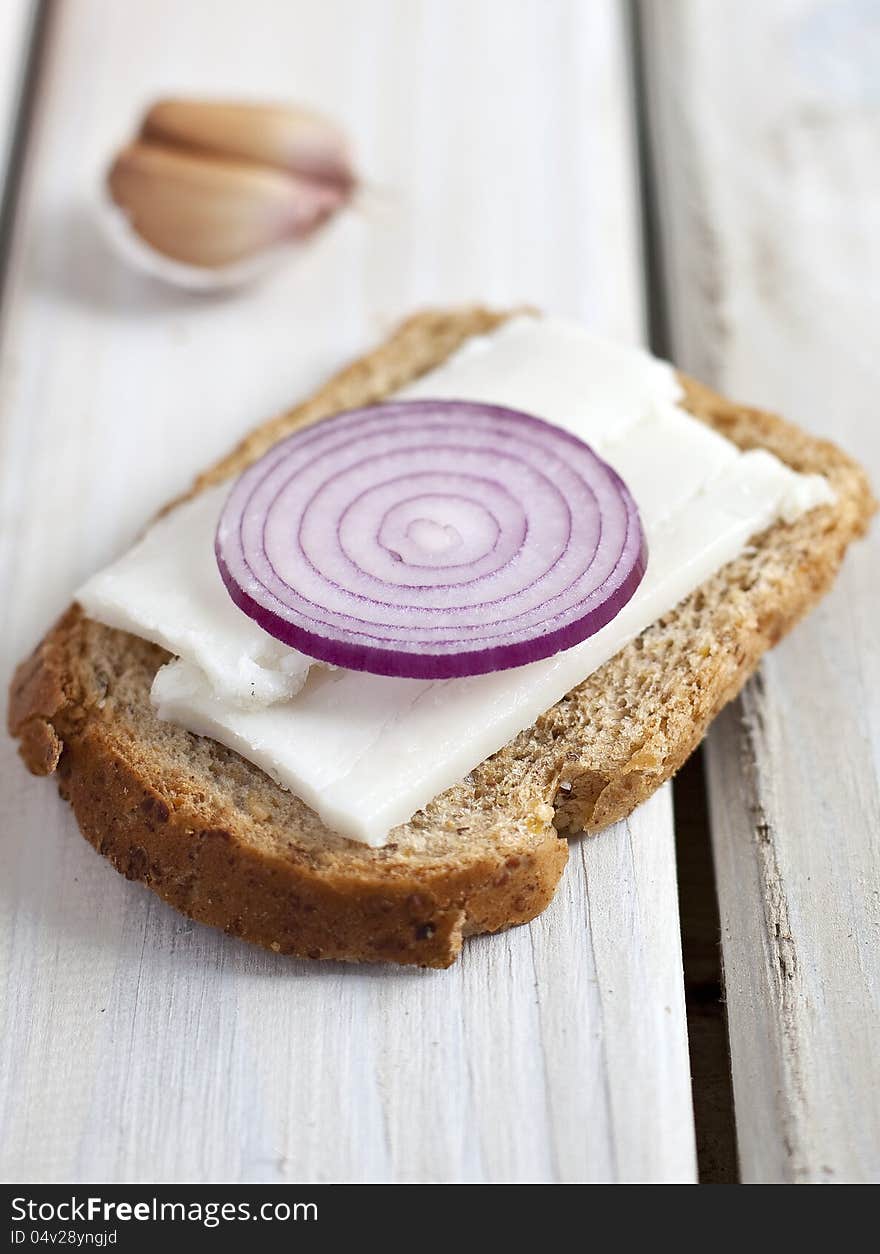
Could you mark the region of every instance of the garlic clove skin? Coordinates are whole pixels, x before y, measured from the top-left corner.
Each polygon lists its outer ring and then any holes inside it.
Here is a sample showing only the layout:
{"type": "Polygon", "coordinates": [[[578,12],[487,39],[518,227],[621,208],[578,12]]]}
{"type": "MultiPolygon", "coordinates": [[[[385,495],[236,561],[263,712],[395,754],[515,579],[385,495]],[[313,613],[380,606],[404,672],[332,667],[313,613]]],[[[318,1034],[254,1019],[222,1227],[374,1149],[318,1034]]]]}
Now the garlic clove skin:
{"type": "Polygon", "coordinates": [[[347,193],[338,187],[309,181],[288,173],[242,161],[215,158],[137,140],[119,153],[108,175],[108,187],[113,200],[125,214],[133,230],[154,249],[172,260],[191,266],[213,269],[234,265],[285,240],[305,237],[346,201],[347,193]]]}
{"type": "Polygon", "coordinates": [[[352,191],[356,181],[346,137],[335,125],[310,111],[294,107],[192,100],[168,99],[156,103],[149,109],[142,123],[141,136],[144,140],[183,147],[272,167],[332,185],[343,191],[352,191]]]}

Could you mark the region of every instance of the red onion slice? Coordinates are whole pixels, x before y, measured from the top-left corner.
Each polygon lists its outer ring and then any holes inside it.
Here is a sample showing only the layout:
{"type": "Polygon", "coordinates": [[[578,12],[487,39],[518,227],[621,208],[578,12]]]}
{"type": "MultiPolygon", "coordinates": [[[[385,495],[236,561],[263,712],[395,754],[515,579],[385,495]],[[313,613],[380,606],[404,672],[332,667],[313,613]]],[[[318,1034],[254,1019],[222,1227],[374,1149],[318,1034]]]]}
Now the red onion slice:
{"type": "Polygon", "coordinates": [[[382,675],[428,679],[472,676],[541,660],[582,641],[613,619],[637,589],[646,569],[647,551],[637,507],[621,478],[576,436],[526,413],[481,403],[422,400],[389,403],[337,415],[284,439],[239,477],[220,517],[215,546],[220,573],[233,601],[272,636],[322,662],[382,675]]]}

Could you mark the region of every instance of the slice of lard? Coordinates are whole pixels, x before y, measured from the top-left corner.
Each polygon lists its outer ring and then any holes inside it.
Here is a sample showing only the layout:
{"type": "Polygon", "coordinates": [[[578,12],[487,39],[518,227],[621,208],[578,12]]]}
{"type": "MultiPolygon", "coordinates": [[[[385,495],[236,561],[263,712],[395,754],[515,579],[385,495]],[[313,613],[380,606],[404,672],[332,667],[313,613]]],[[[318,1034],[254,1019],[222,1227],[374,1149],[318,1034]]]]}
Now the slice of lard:
{"type": "Polygon", "coordinates": [[[818,477],[807,484],[770,454],[757,450],[737,456],[727,471],[709,480],[693,498],[659,520],[645,519],[650,555],[646,576],[632,599],[612,621],[585,642],[550,658],[519,668],[476,677],[439,681],[399,680],[343,670],[311,677],[295,700],[248,712],[216,700],[197,667],[180,660],[158,672],[152,693],[159,715],[228,745],[301,797],[331,828],[374,847],[386,843],[389,832],[514,737],[641,632],[742,551],[750,538],[793,509],[830,500],[826,482],[818,477]]]}
{"type": "Polygon", "coordinates": [[[766,451],[743,452],[682,409],[680,384],[672,367],[642,351],[608,343],[567,322],[524,315],[468,342],[445,363],[396,395],[404,397],[475,400],[518,408],[556,423],[589,442],[624,477],[639,507],[650,551],[646,577],[628,605],[600,631],[578,646],[528,666],[476,677],[441,681],[395,679],[324,667],[270,637],[231,602],[217,570],[213,545],[217,520],[230,485],[210,489],[161,518],[129,553],[88,582],[77,596],[89,616],[156,642],[178,657],[157,672],[151,695],[159,716],[224,743],[304,799],[328,825],[351,839],[380,847],[390,832],[497,750],[740,552],[750,539],[778,519],[788,520],[834,497],[824,478],[798,475],[766,451]]]}

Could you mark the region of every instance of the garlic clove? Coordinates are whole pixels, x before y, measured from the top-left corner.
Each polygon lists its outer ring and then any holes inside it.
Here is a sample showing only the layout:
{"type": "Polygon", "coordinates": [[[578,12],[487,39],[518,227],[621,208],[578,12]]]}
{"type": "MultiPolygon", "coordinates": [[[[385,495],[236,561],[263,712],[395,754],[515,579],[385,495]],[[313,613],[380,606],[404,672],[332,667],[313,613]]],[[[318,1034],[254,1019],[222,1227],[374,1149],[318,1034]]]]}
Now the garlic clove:
{"type": "Polygon", "coordinates": [[[142,138],[271,166],[351,191],[355,183],[350,154],[345,136],[334,124],[309,111],[292,107],[190,100],[170,99],[155,103],[145,116],[141,130],[142,138]]]}
{"type": "Polygon", "coordinates": [[[196,267],[216,268],[235,264],[285,239],[302,238],[343,203],[347,195],[338,187],[312,182],[281,171],[234,160],[224,160],[165,147],[156,143],[135,142],[119,153],[108,175],[108,187],[113,200],[125,213],[133,229],[144,241],[169,258],[196,267]]]}

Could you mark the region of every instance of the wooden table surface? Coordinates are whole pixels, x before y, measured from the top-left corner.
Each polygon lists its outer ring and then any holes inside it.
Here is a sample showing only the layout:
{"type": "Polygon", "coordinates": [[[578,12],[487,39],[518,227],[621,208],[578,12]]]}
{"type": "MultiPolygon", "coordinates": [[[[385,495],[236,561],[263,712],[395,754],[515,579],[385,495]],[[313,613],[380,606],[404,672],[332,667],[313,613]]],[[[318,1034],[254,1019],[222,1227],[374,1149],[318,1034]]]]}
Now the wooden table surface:
{"type": "MultiPolygon", "coordinates": [[[[867,0],[781,0],[722,7],[690,0],[302,0],[141,0],[8,0],[0,12],[0,159],[11,160],[0,323],[0,684],[86,575],[130,542],[147,516],[254,423],[288,405],[417,306],[528,301],[630,342],[653,340],[684,367],[732,394],[777,408],[857,452],[880,483],[876,337],[880,267],[880,17],[867,0]],[[349,129],[372,195],[265,282],[234,295],[198,296],[164,287],[115,256],[98,226],[95,201],[106,160],[152,97],[173,91],[309,101],[349,129]]],[[[27,776],[5,736],[0,753],[0,1180],[49,1182],[695,1181],[697,1168],[671,787],[598,839],[578,841],[554,904],[532,925],[467,943],[460,962],[446,973],[308,963],[279,958],[187,921],[93,854],[52,785],[27,776]]],[[[773,654],[708,737],[708,804],[721,919],[735,1115],[743,1180],[880,1180],[880,699],[878,539],[853,551],[833,596],[773,654]]]]}

